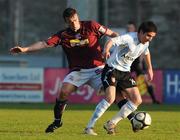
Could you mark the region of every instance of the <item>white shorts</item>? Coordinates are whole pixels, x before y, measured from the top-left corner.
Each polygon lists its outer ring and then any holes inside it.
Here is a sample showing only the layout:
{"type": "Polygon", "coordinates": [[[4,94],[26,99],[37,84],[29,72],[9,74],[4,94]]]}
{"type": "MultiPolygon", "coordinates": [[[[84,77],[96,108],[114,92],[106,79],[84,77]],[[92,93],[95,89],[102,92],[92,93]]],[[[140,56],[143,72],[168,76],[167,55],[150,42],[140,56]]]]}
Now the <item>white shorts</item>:
{"type": "Polygon", "coordinates": [[[87,84],[91,86],[93,88],[98,91],[102,86],[101,75],[102,71],[104,67],[104,65],[101,65],[103,66],[99,66],[91,69],[82,69],[79,71],[73,71],[68,74],[63,81],[63,83],[70,83],[76,86],[77,87],[79,87],[85,84],[87,84]]]}

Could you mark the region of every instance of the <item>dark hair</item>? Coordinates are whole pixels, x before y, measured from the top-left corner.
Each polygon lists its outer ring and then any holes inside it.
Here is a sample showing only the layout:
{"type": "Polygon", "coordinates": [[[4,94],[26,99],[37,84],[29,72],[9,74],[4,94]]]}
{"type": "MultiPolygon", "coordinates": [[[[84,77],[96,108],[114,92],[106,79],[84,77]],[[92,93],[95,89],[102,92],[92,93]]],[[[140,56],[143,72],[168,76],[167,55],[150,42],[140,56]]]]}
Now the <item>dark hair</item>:
{"type": "Polygon", "coordinates": [[[131,24],[135,26],[136,28],[136,25],[134,21],[128,21],[127,25],[128,23],[128,25],[131,24]]]}
{"type": "Polygon", "coordinates": [[[69,7],[70,8],[66,8],[63,13],[64,22],[65,20],[66,22],[66,18],[70,18],[71,17],[78,12],[74,9],[69,7]]]}
{"type": "Polygon", "coordinates": [[[138,34],[141,30],[143,33],[149,32],[153,32],[157,33],[157,28],[155,24],[151,21],[147,21],[142,23],[141,24],[138,29],[138,34]]]}

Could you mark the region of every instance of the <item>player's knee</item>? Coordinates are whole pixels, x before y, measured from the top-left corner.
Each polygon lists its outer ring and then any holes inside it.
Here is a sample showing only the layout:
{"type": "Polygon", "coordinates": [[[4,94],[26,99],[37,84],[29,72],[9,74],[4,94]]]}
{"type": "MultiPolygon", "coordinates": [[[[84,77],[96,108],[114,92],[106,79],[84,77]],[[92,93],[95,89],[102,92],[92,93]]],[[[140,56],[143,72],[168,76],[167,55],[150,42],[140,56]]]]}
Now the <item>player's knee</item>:
{"type": "Polygon", "coordinates": [[[115,100],[116,99],[112,97],[110,98],[106,98],[106,100],[109,104],[113,104],[115,100]]]}
{"type": "Polygon", "coordinates": [[[142,98],[141,97],[137,97],[135,101],[135,103],[138,107],[142,102],[142,98]]]}
{"type": "Polygon", "coordinates": [[[67,99],[69,94],[70,94],[70,91],[66,89],[61,89],[59,96],[59,99],[63,100],[67,99]]]}
{"type": "Polygon", "coordinates": [[[138,98],[137,101],[136,105],[137,103],[138,107],[142,102],[142,98],[138,98]]]}
{"type": "Polygon", "coordinates": [[[139,106],[142,102],[142,98],[140,97],[135,97],[130,100],[137,106],[139,106]]]}

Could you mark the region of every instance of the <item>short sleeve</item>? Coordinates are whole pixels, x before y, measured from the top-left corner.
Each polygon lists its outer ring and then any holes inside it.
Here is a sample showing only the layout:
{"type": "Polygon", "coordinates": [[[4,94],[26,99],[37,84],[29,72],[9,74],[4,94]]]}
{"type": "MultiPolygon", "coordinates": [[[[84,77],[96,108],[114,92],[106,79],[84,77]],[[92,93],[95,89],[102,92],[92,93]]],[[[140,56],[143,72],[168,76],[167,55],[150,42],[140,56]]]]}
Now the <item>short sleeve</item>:
{"type": "Polygon", "coordinates": [[[111,40],[114,46],[118,46],[123,45],[128,46],[130,50],[133,49],[133,43],[131,38],[127,35],[122,35],[117,37],[111,38],[111,40]]]}
{"type": "Polygon", "coordinates": [[[149,48],[146,48],[144,52],[145,55],[149,54],[149,48]]]}
{"type": "Polygon", "coordinates": [[[94,31],[98,36],[104,36],[102,35],[106,34],[107,28],[105,26],[101,25],[98,23],[94,21],[91,21],[91,24],[94,31]]]}
{"type": "Polygon", "coordinates": [[[116,37],[112,38],[111,39],[111,40],[113,44],[113,46],[120,46],[118,45],[122,44],[123,41],[121,36],[116,37]]]}
{"type": "Polygon", "coordinates": [[[50,46],[55,46],[59,45],[61,41],[60,35],[61,34],[57,33],[53,35],[46,40],[46,43],[50,46]]]}

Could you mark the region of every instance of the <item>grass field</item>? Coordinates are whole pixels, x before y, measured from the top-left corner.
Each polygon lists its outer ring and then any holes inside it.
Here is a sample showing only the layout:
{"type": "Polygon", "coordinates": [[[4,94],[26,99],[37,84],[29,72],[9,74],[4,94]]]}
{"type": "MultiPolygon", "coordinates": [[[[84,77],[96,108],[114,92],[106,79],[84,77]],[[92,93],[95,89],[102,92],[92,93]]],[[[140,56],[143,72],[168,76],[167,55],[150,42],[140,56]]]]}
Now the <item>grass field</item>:
{"type": "Polygon", "coordinates": [[[147,129],[137,133],[132,132],[130,124],[128,120],[124,120],[119,123],[117,128],[118,132],[116,136],[110,136],[106,134],[102,127],[105,121],[111,118],[117,111],[116,106],[112,106],[97,123],[95,129],[99,136],[87,136],[82,133],[95,107],[94,105],[74,105],[72,104],[68,106],[64,114],[63,119],[64,124],[62,128],[58,129],[55,133],[51,134],[45,134],[44,131],[47,126],[52,122],[53,114],[52,110],[54,105],[50,104],[10,104],[0,103],[0,140],[110,140],[108,139],[115,140],[180,140],[180,106],[176,105],[142,105],[139,110],[147,111],[152,117],[152,126],[147,129]]]}

